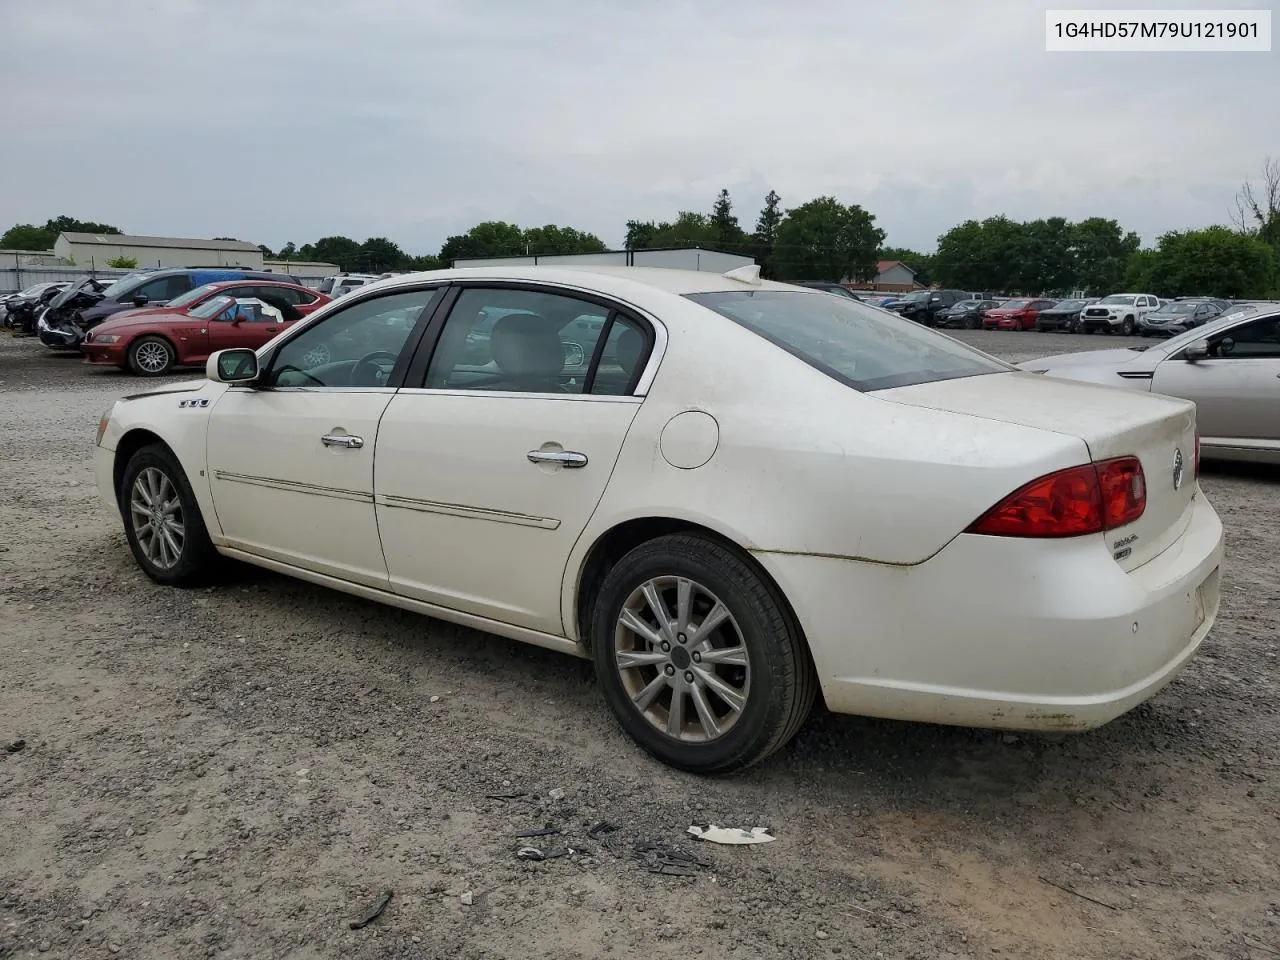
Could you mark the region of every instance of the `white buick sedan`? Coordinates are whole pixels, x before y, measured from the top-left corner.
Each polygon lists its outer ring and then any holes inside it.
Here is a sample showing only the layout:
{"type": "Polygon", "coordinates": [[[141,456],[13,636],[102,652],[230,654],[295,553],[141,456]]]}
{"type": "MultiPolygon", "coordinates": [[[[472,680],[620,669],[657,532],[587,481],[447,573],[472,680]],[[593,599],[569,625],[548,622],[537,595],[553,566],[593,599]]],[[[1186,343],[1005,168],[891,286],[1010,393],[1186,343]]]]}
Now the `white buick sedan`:
{"type": "Polygon", "coordinates": [[[621,726],[664,762],[706,774],[746,767],[789,742],[819,694],[833,712],[1017,730],[1080,731],[1107,722],[1152,696],[1176,675],[1207,635],[1218,609],[1223,527],[1199,487],[1195,407],[1189,402],[1029,374],[902,318],[815,290],[761,281],[753,267],[723,275],[636,268],[490,267],[401,276],[360,287],[254,351],[229,349],[209,358],[208,378],[122,399],[100,421],[96,453],[97,480],[144,572],[163,585],[203,582],[230,557],[389,604],[590,659],[621,726]]]}

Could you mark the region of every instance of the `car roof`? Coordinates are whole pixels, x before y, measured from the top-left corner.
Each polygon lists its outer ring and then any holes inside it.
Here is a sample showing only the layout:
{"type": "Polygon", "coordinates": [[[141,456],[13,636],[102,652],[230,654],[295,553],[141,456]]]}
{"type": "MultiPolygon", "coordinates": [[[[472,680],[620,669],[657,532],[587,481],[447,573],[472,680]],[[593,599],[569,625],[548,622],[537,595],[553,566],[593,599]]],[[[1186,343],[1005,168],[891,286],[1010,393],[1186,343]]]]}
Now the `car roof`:
{"type": "Polygon", "coordinates": [[[714,272],[651,267],[612,266],[584,264],[549,266],[498,266],[459,268],[410,274],[381,280],[368,286],[388,290],[432,280],[482,280],[537,281],[574,286],[583,286],[620,297],[646,290],[681,295],[699,293],[757,290],[784,290],[813,295],[821,295],[815,289],[765,280],[752,283],[727,277],[714,272]]]}

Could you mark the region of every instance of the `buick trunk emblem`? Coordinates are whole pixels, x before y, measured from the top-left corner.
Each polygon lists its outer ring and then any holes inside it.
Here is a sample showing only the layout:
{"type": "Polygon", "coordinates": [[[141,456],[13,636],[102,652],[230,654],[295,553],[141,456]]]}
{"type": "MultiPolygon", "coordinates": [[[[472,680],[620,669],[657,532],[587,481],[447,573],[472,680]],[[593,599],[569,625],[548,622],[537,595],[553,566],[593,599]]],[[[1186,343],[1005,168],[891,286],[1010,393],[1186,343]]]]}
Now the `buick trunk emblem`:
{"type": "Polygon", "coordinates": [[[1173,460],[1172,476],[1174,490],[1179,490],[1183,480],[1184,468],[1184,459],[1180,448],[1176,448],[1173,460]]]}

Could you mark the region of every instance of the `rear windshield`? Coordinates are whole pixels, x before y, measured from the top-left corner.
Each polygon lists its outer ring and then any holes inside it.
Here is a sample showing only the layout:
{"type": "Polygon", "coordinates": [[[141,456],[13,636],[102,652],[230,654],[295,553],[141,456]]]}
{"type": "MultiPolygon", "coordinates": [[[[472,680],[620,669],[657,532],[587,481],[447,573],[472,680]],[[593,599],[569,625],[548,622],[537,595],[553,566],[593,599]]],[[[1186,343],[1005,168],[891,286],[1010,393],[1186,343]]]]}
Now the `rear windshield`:
{"type": "Polygon", "coordinates": [[[1014,368],[950,338],[884,311],[868,307],[856,301],[795,291],[765,290],[687,294],[687,298],[745,327],[836,380],[862,392],[1009,371],[1014,368]]]}

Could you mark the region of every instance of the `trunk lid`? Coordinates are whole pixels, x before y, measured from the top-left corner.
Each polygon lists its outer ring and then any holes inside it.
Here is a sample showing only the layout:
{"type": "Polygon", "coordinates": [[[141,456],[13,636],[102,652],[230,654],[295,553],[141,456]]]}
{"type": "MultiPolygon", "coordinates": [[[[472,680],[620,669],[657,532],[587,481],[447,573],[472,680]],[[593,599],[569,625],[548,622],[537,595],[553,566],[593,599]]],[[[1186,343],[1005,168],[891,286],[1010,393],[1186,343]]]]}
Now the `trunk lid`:
{"type": "Polygon", "coordinates": [[[1195,439],[1195,406],[1190,401],[1024,373],[1009,373],[954,379],[879,391],[872,395],[882,400],[957,413],[1069,435],[1085,441],[1094,462],[1135,455],[1143,465],[1147,502],[1143,515],[1131,524],[1106,531],[1107,544],[1117,563],[1126,570],[1134,569],[1162,552],[1181,535],[1190,519],[1190,506],[1198,486],[1194,474],[1195,439]]]}

